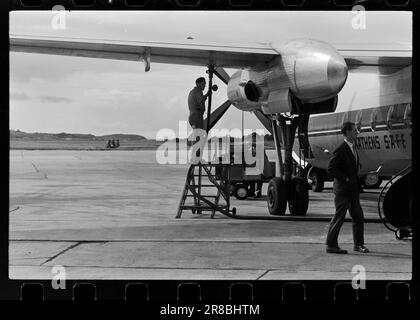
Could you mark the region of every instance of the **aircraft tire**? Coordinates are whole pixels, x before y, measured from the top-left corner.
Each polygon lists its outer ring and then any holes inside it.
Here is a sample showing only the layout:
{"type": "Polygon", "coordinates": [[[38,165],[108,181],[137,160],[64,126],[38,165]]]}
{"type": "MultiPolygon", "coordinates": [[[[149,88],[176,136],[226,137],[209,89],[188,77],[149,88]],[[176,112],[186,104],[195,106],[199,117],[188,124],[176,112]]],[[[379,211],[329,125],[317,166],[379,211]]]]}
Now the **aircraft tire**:
{"type": "Polygon", "coordinates": [[[284,215],[286,210],[287,204],[287,197],[288,193],[287,190],[286,185],[283,179],[278,177],[270,179],[267,190],[267,204],[270,215],[284,215]]]}
{"type": "Polygon", "coordinates": [[[288,201],[290,214],[293,216],[302,216],[306,215],[308,207],[309,201],[309,196],[306,179],[299,177],[294,177],[292,180],[290,197],[288,201]]]}
{"type": "Polygon", "coordinates": [[[312,181],[311,185],[314,192],[322,192],[324,188],[325,176],[325,174],[320,170],[314,168],[312,173],[311,174],[310,178],[312,181]]]}
{"type": "Polygon", "coordinates": [[[239,200],[245,200],[248,196],[248,187],[244,184],[237,184],[235,187],[233,195],[239,200]]]}

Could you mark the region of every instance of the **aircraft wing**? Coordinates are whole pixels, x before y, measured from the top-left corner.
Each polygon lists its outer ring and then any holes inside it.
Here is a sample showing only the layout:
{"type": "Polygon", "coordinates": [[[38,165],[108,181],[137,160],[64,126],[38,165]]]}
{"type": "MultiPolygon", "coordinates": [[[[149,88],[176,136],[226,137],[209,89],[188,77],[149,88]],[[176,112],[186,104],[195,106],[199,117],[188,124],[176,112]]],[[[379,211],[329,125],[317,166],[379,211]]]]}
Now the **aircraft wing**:
{"type": "Polygon", "coordinates": [[[28,36],[10,36],[10,51],[21,52],[39,53],[72,56],[137,61],[145,59],[149,53],[151,62],[200,66],[204,66],[213,65],[217,67],[239,68],[252,66],[260,62],[267,62],[279,54],[268,46],[255,44],[251,45],[236,44],[205,44],[190,40],[176,43],[132,41],[118,41],[87,39],[78,39],[54,37],[28,36]]]}
{"type": "MultiPolygon", "coordinates": [[[[185,40],[181,42],[120,41],[92,39],[78,39],[61,37],[10,35],[10,51],[98,58],[137,61],[146,60],[150,57],[151,62],[203,66],[213,65],[216,67],[237,68],[249,67],[262,62],[268,62],[280,54],[268,44],[225,44],[199,43],[193,40],[185,40]]],[[[344,58],[350,70],[358,69],[363,70],[367,67],[401,68],[412,64],[412,49],[410,44],[350,44],[332,44],[344,58]]]]}
{"type": "Polygon", "coordinates": [[[340,54],[344,57],[350,71],[357,69],[364,70],[369,67],[379,67],[380,71],[388,68],[391,69],[398,69],[412,65],[412,47],[410,44],[402,43],[388,43],[390,44],[383,43],[361,44],[353,43],[351,44],[334,44],[334,46],[340,54]]]}

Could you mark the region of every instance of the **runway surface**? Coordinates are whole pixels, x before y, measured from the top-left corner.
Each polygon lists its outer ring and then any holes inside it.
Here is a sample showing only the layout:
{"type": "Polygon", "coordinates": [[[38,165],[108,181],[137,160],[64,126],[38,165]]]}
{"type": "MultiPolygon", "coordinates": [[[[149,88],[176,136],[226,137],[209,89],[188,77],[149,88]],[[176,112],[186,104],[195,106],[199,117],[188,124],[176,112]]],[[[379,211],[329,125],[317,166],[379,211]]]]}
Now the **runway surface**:
{"type": "MultiPolygon", "coordinates": [[[[380,223],[365,223],[365,241],[372,253],[363,254],[352,252],[351,223],[346,222],[341,231],[339,240],[341,247],[350,250],[348,255],[326,254],[324,245],[328,222],[232,220],[218,213],[212,220],[209,213],[194,215],[186,211],[179,220],[175,216],[189,165],[161,165],[156,162],[155,151],[36,151],[10,150],[10,220],[9,277],[15,279],[52,279],[52,268],[57,265],[65,266],[67,279],[222,279],[263,280],[286,279],[330,279],[351,280],[354,275],[352,271],[353,265],[361,265],[366,269],[367,280],[388,279],[411,279],[412,253],[411,241],[400,241],[380,223]]],[[[335,210],[330,182],[323,193],[311,193],[307,217],[331,217],[335,210]]],[[[241,201],[231,198],[240,215],[268,215],[264,198],[241,201]]],[[[366,217],[376,218],[379,189],[361,194],[361,202],[366,217]]],[[[264,196],[267,185],[262,188],[264,196]]]]}

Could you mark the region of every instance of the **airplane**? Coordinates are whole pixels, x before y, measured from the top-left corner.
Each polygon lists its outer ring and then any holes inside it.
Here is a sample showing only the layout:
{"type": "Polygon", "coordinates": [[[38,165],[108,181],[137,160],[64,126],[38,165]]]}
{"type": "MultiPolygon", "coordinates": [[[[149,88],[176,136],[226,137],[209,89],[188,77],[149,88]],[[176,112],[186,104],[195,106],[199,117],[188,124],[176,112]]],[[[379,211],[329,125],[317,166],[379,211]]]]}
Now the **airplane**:
{"type": "MultiPolygon", "coordinates": [[[[309,197],[307,179],[293,173],[293,162],[304,164],[315,191],[321,191],[327,177],[326,170],[330,154],[341,141],[340,128],[344,121],[354,121],[360,134],[356,144],[362,165],[361,173],[364,177],[365,185],[376,185],[380,178],[393,176],[411,165],[411,76],[412,54],[411,44],[402,43],[386,44],[330,44],[316,39],[293,39],[279,42],[250,44],[201,43],[190,39],[183,42],[119,41],[99,39],[79,39],[60,37],[17,35],[10,35],[10,51],[43,54],[125,60],[144,63],[146,72],[151,70],[151,62],[208,67],[209,88],[212,88],[212,77],[216,74],[227,86],[228,100],[207,116],[206,129],[210,130],[232,104],[241,111],[252,112],[273,136],[279,165],[274,178],[270,180],[267,191],[267,205],[270,215],[285,215],[287,204],[291,215],[303,216],[307,213],[309,197]],[[346,83],[349,73],[371,72],[378,75],[379,81],[361,90],[356,90],[353,82],[346,83]],[[239,69],[231,76],[226,72],[225,68],[239,69]]],[[[384,199],[383,208],[387,219],[400,226],[406,224],[411,211],[412,200],[411,189],[411,169],[409,168],[397,176],[402,177],[390,187],[384,199]]]]}

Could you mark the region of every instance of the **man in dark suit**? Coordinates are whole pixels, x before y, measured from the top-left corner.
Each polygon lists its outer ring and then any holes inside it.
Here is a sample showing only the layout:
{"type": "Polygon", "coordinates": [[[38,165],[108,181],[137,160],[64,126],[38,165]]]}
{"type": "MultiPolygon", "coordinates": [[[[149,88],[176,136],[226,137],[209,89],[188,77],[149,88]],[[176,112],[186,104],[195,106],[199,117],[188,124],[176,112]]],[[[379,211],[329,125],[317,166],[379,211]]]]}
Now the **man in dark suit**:
{"type": "Polygon", "coordinates": [[[344,254],[348,251],[341,249],[338,245],[338,235],[344,221],[348,209],[352,219],[352,223],[354,246],[354,251],[365,253],[370,252],[364,245],[364,220],[363,211],[360,204],[359,194],[360,190],[360,181],[358,177],[358,173],[360,165],[355,143],[357,136],[357,131],[353,122],[344,122],[341,131],[345,137],[344,141],[334,152],[328,166],[328,174],[334,178],[333,188],[335,196],[334,200],[336,211],[334,216],[331,220],[326,241],[327,247],[326,251],[329,253],[337,253],[344,254]]]}

